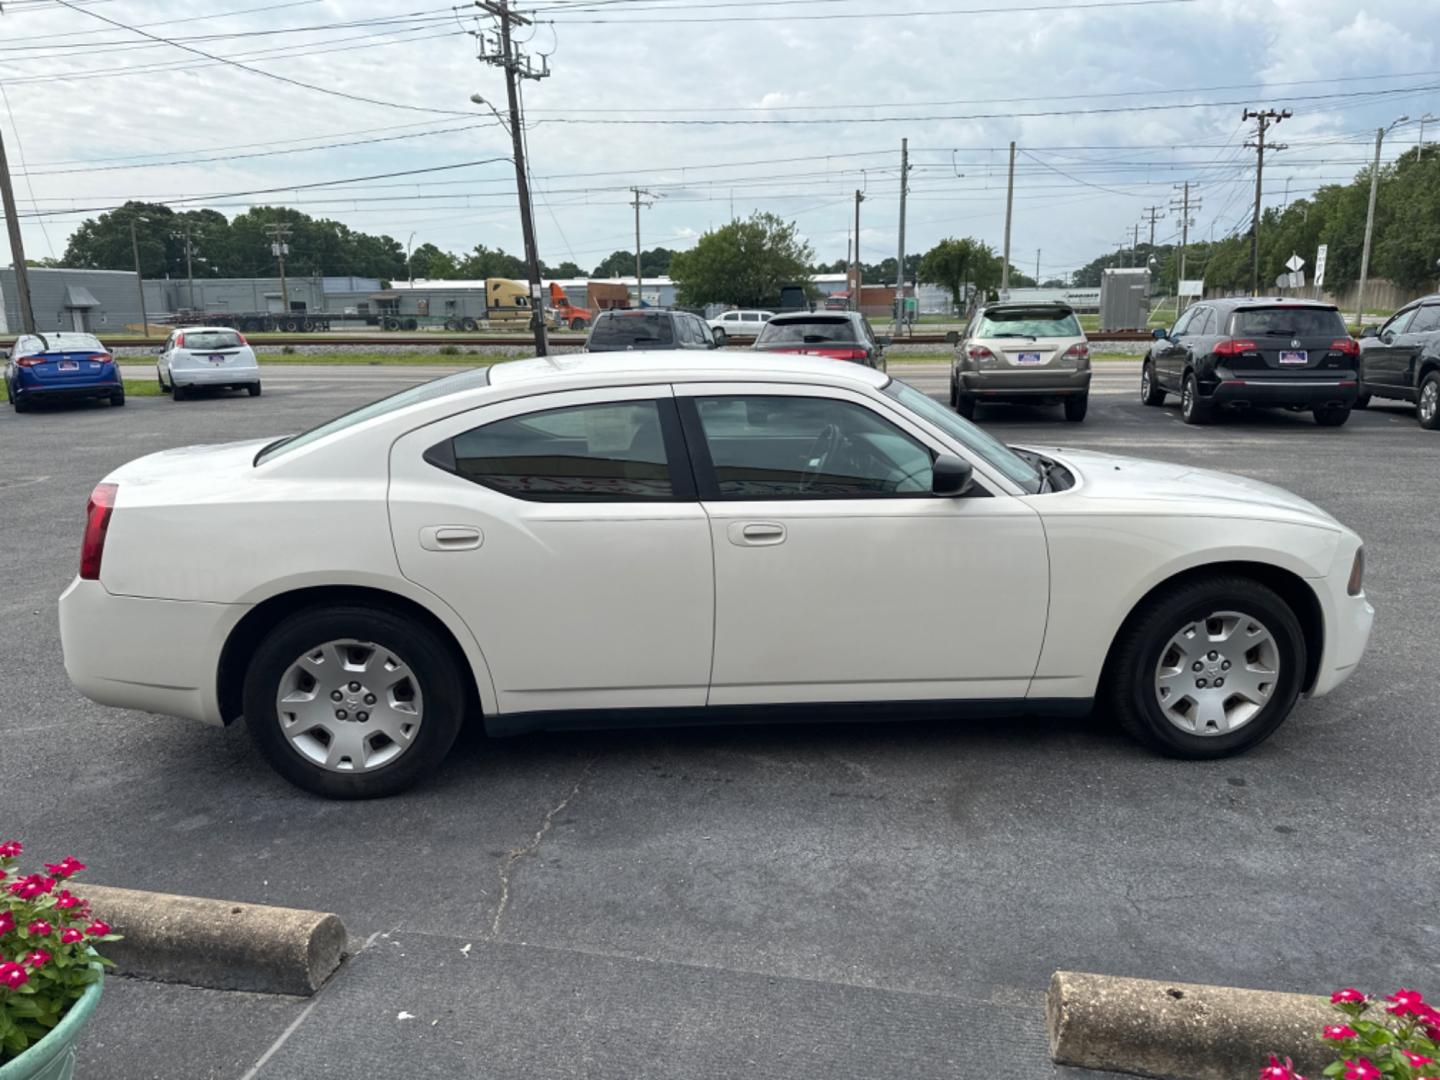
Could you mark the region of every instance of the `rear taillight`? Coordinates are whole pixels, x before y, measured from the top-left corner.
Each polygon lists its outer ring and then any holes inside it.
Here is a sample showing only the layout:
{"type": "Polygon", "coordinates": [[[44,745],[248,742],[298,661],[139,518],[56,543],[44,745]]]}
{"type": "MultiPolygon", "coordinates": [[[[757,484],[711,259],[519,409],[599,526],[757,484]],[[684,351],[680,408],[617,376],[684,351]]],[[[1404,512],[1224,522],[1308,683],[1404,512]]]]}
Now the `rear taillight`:
{"type": "Polygon", "coordinates": [[[246,338],[241,334],[237,333],[237,337],[241,345],[248,346],[248,342],[246,338]]]}
{"type": "Polygon", "coordinates": [[[114,483],[100,483],[94,488],[87,505],[87,521],[82,545],[80,563],[80,578],[88,580],[98,580],[106,537],[114,506],[118,485],[114,483]]]}
{"type": "Polygon", "coordinates": [[[1062,360],[1077,362],[1089,360],[1089,351],[1088,344],[1084,343],[1077,343],[1069,348],[1063,355],[1062,360]]]}
{"type": "Polygon", "coordinates": [[[176,335],[174,343],[175,347],[184,347],[185,337],[183,332],[176,335]]]}
{"type": "Polygon", "coordinates": [[[1330,347],[1332,351],[1340,352],[1341,354],[1352,357],[1357,357],[1360,353],[1360,349],[1359,342],[1353,338],[1348,337],[1343,339],[1337,339],[1332,342],[1330,347]]]}
{"type": "Polygon", "coordinates": [[[1363,546],[1356,551],[1347,588],[1348,594],[1352,596],[1359,596],[1363,589],[1363,581],[1365,566],[1365,556],[1363,546]]]}
{"type": "Polygon", "coordinates": [[[26,368],[38,366],[46,361],[46,357],[41,356],[32,356],[20,357],[15,360],[16,366],[26,368]]]}
{"type": "Polygon", "coordinates": [[[1237,356],[1244,353],[1256,351],[1257,346],[1254,341],[1242,339],[1228,339],[1218,342],[1213,349],[1213,353],[1218,356],[1237,356]]]}
{"type": "Polygon", "coordinates": [[[971,346],[967,347],[967,355],[972,360],[990,359],[991,360],[995,359],[994,354],[985,346],[971,346]]]}

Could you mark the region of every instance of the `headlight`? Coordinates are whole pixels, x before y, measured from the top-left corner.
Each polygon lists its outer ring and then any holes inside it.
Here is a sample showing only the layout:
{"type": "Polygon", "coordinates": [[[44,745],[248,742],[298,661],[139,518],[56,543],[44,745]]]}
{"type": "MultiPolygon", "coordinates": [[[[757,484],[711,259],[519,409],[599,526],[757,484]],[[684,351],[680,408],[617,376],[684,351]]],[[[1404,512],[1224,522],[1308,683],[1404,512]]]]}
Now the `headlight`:
{"type": "Polygon", "coordinates": [[[1363,546],[1357,549],[1354,559],[1350,576],[1347,587],[1348,594],[1352,596],[1359,596],[1363,590],[1363,581],[1365,566],[1365,555],[1363,546]]]}

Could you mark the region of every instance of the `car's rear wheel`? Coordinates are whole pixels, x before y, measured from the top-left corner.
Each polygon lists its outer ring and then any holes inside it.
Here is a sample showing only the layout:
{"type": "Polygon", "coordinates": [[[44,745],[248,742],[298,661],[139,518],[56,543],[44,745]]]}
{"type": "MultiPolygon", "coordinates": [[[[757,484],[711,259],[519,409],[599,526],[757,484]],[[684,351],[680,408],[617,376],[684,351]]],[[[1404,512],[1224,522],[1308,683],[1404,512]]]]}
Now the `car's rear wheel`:
{"type": "Polygon", "coordinates": [[[108,399],[109,403],[112,407],[117,407],[124,406],[126,402],[126,394],[122,391],[110,394],[108,399]]]}
{"type": "Polygon", "coordinates": [[[394,794],[409,787],[439,766],[460,731],[466,698],[459,671],[445,644],[425,625],[394,612],[357,607],[332,607],[302,611],[281,622],[261,643],[250,662],[244,682],[243,703],[247,726],[262,753],[278,772],[297,787],[331,798],[370,798],[394,794]]]}
{"type": "Polygon", "coordinates": [[[1354,404],[1354,408],[1363,410],[1369,407],[1371,400],[1371,394],[1363,389],[1363,384],[1361,391],[1358,395],[1354,404]]]}
{"type": "Polygon", "coordinates": [[[959,393],[957,382],[953,372],[949,381],[949,404],[953,409],[958,405],[959,393]]]}
{"type": "Polygon", "coordinates": [[[1342,426],[1348,420],[1351,410],[1347,407],[1334,406],[1314,409],[1314,419],[1319,426],[1330,427],[1342,426]]]}
{"type": "Polygon", "coordinates": [[[1182,389],[1181,404],[1182,419],[1187,424],[1197,425],[1209,423],[1213,414],[1213,406],[1201,398],[1194,372],[1186,373],[1182,389]]]}
{"type": "Polygon", "coordinates": [[[1424,378],[1419,391],[1417,405],[1417,416],[1420,426],[1428,430],[1440,429],[1440,371],[1432,371],[1424,378]]]}
{"type": "Polygon", "coordinates": [[[248,394],[253,397],[257,397],[261,395],[262,391],[262,387],[261,382],[257,381],[247,385],[248,394]]]}
{"type": "Polygon", "coordinates": [[[1159,385],[1155,376],[1153,364],[1147,360],[1142,367],[1140,394],[1142,404],[1149,406],[1158,406],[1163,405],[1166,393],[1159,385]]]}
{"type": "Polygon", "coordinates": [[[172,385],[172,400],[177,402],[185,399],[190,395],[190,389],[177,383],[172,385]]]}
{"type": "Polygon", "coordinates": [[[1114,646],[1102,697],[1128,734],[1171,756],[1196,759],[1220,757],[1250,749],[1272,734],[1287,717],[1300,693],[1306,661],[1305,637],[1293,610],[1277,593],[1253,579],[1227,575],[1193,580],[1147,599],[1126,624],[1114,646]]]}
{"type": "Polygon", "coordinates": [[[1088,408],[1088,394],[1083,394],[1066,398],[1063,404],[1065,419],[1070,422],[1080,422],[1085,419],[1088,408]]]}
{"type": "Polygon", "coordinates": [[[976,399],[972,396],[961,392],[957,394],[957,399],[955,407],[957,413],[965,419],[973,420],[976,412],[976,399]]]}
{"type": "Polygon", "coordinates": [[[11,405],[17,413],[29,412],[31,406],[30,402],[12,391],[10,398],[11,405]]]}

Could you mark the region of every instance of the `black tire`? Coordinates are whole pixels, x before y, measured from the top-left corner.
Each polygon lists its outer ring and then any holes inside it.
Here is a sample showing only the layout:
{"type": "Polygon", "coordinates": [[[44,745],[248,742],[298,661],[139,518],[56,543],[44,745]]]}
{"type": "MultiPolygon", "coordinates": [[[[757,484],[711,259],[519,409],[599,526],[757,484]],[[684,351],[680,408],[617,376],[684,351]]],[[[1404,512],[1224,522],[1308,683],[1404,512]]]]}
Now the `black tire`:
{"type": "Polygon", "coordinates": [[[1213,415],[1213,405],[1204,401],[1199,392],[1198,383],[1193,372],[1188,372],[1185,376],[1183,387],[1181,404],[1182,418],[1186,424],[1201,425],[1211,422],[1213,415]]]}
{"type": "Polygon", "coordinates": [[[1142,404],[1149,406],[1158,406],[1163,405],[1167,393],[1161,388],[1155,376],[1153,363],[1147,359],[1142,366],[1141,388],[1140,393],[1142,404]]]}
{"type": "Polygon", "coordinates": [[[262,391],[262,384],[258,381],[247,385],[247,389],[250,396],[257,397],[261,395],[262,391]]]}
{"type": "Polygon", "coordinates": [[[959,393],[958,386],[953,371],[949,383],[949,403],[952,409],[957,408],[959,397],[959,393]]]}
{"type": "Polygon", "coordinates": [[[726,347],[728,344],[728,335],[723,328],[715,328],[712,332],[713,337],[717,347],[726,347]]]}
{"type": "Polygon", "coordinates": [[[1354,404],[1354,408],[1363,410],[1368,408],[1371,402],[1371,394],[1362,390],[1358,395],[1354,404]]]}
{"type": "Polygon", "coordinates": [[[407,331],[415,331],[418,327],[418,321],[414,318],[406,318],[404,321],[404,329],[407,331]]]}
{"type": "Polygon", "coordinates": [[[1351,409],[1347,407],[1325,407],[1314,409],[1314,418],[1317,425],[1324,427],[1336,427],[1344,425],[1350,416],[1351,409]]]}
{"type": "Polygon", "coordinates": [[[472,317],[465,317],[462,321],[462,329],[466,332],[475,332],[478,328],[477,321],[472,317]]]}
{"type": "Polygon", "coordinates": [[[190,392],[189,388],[177,384],[172,386],[172,400],[178,402],[184,400],[189,396],[190,392]]]}
{"type": "Polygon", "coordinates": [[[1424,430],[1440,430],[1440,371],[1431,371],[1422,379],[1417,395],[1417,417],[1419,424],[1424,430]],[[1433,406],[1427,402],[1427,394],[1435,396],[1429,400],[1434,402],[1433,406]]]}
{"type": "Polygon", "coordinates": [[[1112,649],[1099,702],[1111,710],[1122,728],[1135,739],[1169,756],[1196,760],[1222,757],[1246,751],[1270,736],[1288,716],[1301,690],[1306,663],[1306,644],[1298,619],[1283,598],[1263,584],[1243,576],[1219,575],[1190,581],[1162,591],[1143,601],[1122,629],[1112,649]],[[1230,732],[1204,735],[1187,732],[1166,718],[1158,700],[1156,674],[1173,637],[1190,624],[1202,621],[1212,614],[1231,611],[1259,621],[1270,632],[1278,654],[1278,676],[1268,700],[1254,716],[1230,732]]]}
{"type": "Polygon", "coordinates": [[[243,689],[243,709],[249,731],[262,754],[283,777],[299,788],[328,798],[349,799],[385,797],[405,790],[436,769],[452,746],[463,722],[466,697],[460,672],[446,644],[426,626],[402,615],[379,608],[344,606],[301,611],[280,622],[259,645],[247,668],[243,689]],[[363,773],[333,771],[304,757],[284,736],[275,699],[283,676],[296,660],[325,643],[340,640],[371,642],[394,652],[412,671],[423,701],[421,720],[412,744],[390,763],[363,773]]]}
{"type": "Polygon", "coordinates": [[[1067,422],[1081,422],[1085,419],[1088,408],[1088,393],[1069,397],[1064,400],[1064,414],[1067,422]]]}
{"type": "Polygon", "coordinates": [[[586,320],[577,317],[572,319],[570,323],[570,329],[573,331],[582,331],[586,329],[586,320]]]}
{"type": "Polygon", "coordinates": [[[967,395],[963,393],[959,393],[955,407],[956,412],[962,417],[968,420],[973,420],[976,412],[976,399],[971,395],[967,395]]]}
{"type": "Polygon", "coordinates": [[[284,331],[293,333],[298,331],[300,323],[293,319],[286,319],[282,325],[284,331]]]}
{"type": "Polygon", "coordinates": [[[24,413],[30,411],[31,403],[22,397],[12,395],[11,399],[11,403],[14,409],[18,413],[24,413]]]}
{"type": "Polygon", "coordinates": [[[165,382],[162,369],[157,364],[157,378],[159,389],[162,394],[171,393],[172,387],[165,382]]]}
{"type": "Polygon", "coordinates": [[[125,393],[122,391],[120,392],[111,394],[108,399],[109,403],[112,407],[120,407],[125,405],[126,401],[125,393]]]}

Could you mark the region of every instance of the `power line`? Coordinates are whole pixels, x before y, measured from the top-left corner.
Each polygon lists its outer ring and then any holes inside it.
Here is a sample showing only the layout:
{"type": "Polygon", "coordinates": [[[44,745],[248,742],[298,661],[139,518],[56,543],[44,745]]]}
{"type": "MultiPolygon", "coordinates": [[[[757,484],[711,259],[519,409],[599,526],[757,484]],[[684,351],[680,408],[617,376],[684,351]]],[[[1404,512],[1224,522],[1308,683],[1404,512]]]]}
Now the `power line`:
{"type": "MultiPolygon", "coordinates": [[[[1081,3],[1055,3],[1008,7],[965,8],[924,11],[896,11],[885,9],[863,12],[827,12],[789,15],[785,14],[767,15],[765,22],[790,21],[819,21],[919,17],[932,17],[958,15],[1011,14],[1034,12],[1124,8],[1139,8],[1196,3],[1200,0],[1088,0],[1081,3]]],[[[686,23],[751,22],[750,16],[726,17],[671,18],[656,17],[638,8],[645,15],[644,24],[686,23]]],[[[559,19],[536,20],[540,22],[578,25],[582,24],[633,23],[630,19],[601,18],[573,19],[564,17],[559,19]]]]}

